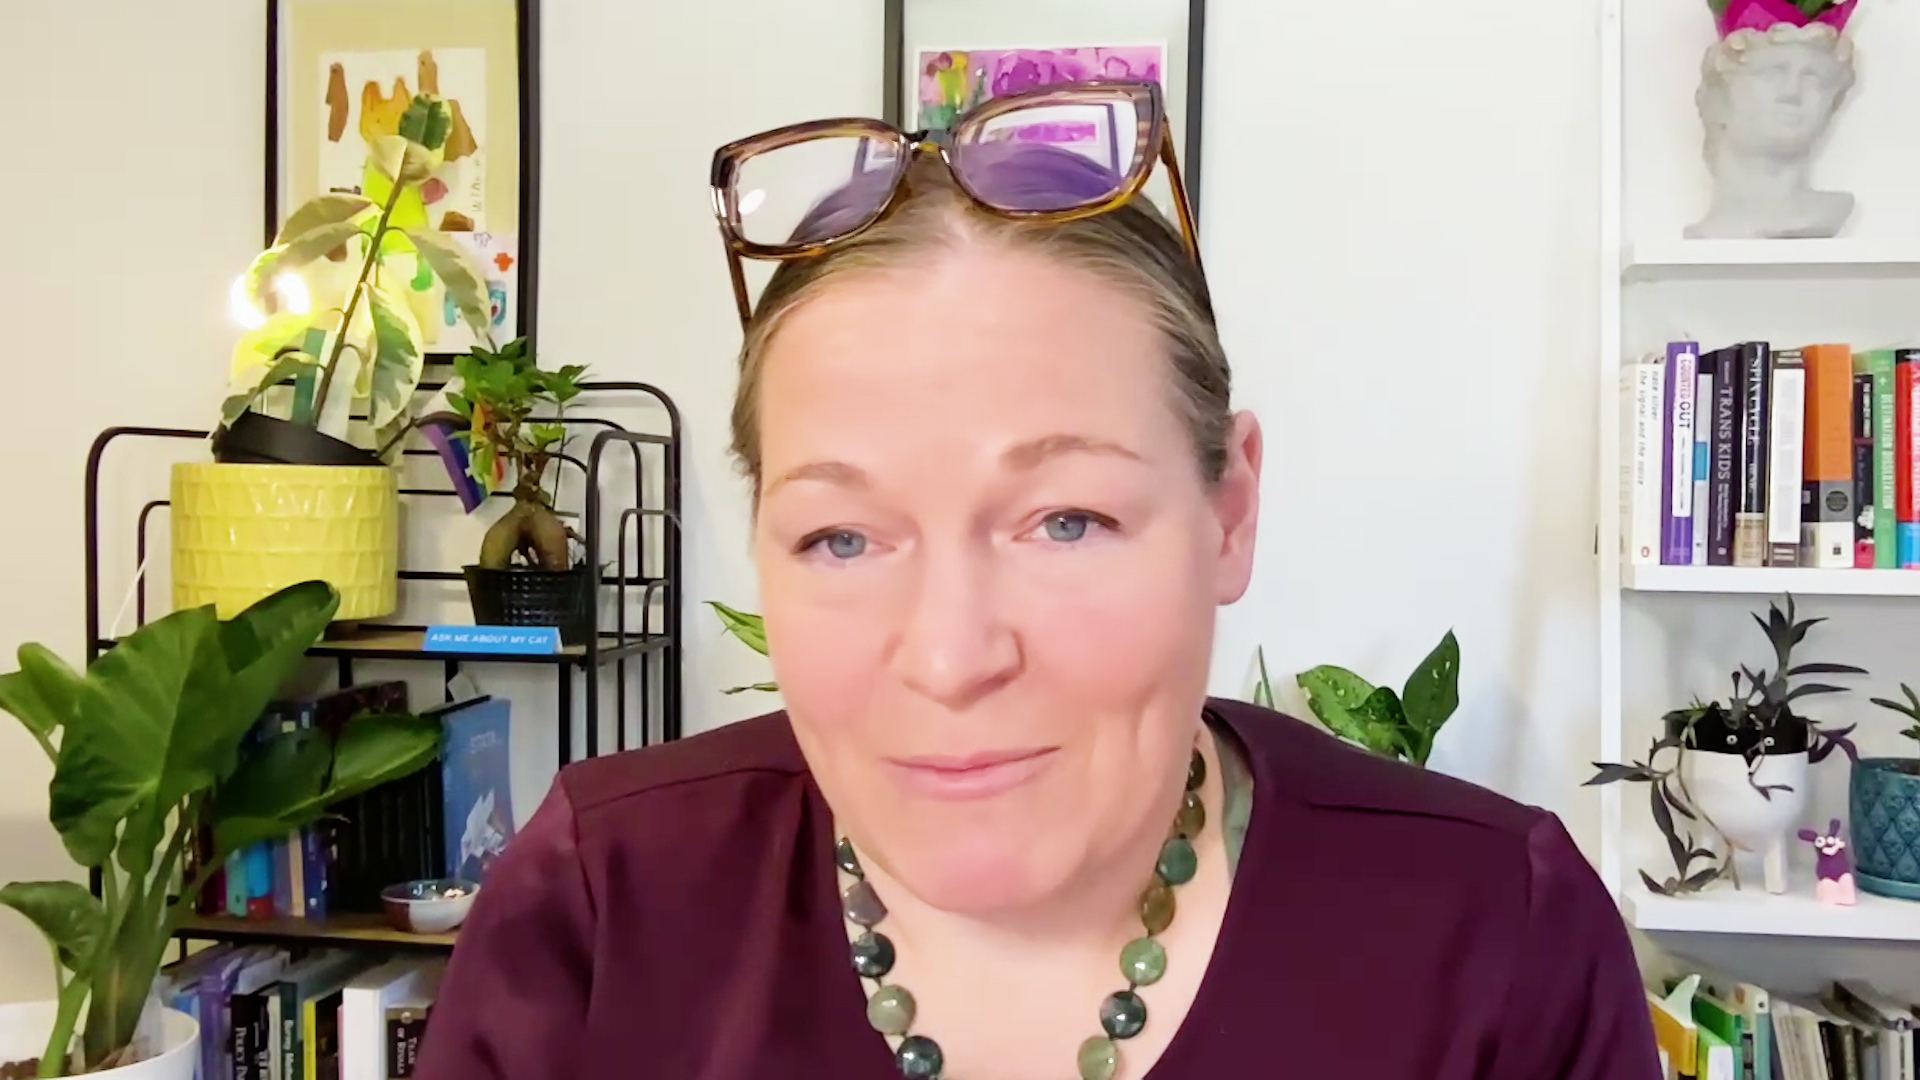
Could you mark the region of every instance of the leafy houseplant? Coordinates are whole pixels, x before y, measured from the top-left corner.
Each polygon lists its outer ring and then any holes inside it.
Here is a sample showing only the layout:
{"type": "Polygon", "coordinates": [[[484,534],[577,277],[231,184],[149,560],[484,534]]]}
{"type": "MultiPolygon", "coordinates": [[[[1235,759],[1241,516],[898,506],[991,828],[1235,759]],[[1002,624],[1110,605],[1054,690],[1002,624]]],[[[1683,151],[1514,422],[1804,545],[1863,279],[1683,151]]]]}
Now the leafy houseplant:
{"type": "MultiPolygon", "coordinates": [[[[1459,646],[1451,629],[1411,674],[1398,694],[1389,687],[1378,687],[1345,668],[1325,664],[1295,676],[1315,717],[1336,734],[1374,752],[1425,767],[1438,733],[1458,707],[1459,646]]],[[[1262,657],[1262,683],[1266,680],[1262,657]]],[[[1269,704],[1272,690],[1265,690],[1269,704]]]]}
{"type": "Polygon", "coordinates": [[[170,939],[193,908],[204,879],[233,852],[310,824],[330,805],[427,765],[439,751],[438,722],[411,716],[356,716],[333,738],[318,730],[283,734],[243,760],[242,741],[333,617],[340,598],[328,584],[310,581],[275,592],[224,623],[209,606],[179,611],[139,628],[79,674],[40,644],[19,649],[20,670],[0,677],[0,707],[21,721],[55,766],[49,792],[49,819],[76,864],[99,874],[100,896],[72,881],[15,882],[0,890],[0,903],[28,918],[47,939],[55,965],[57,1005],[37,1071],[44,1078],[122,1067],[158,1050],[139,1046],[135,1036],[170,939]],[[198,837],[211,836],[213,856],[196,867],[189,858],[198,837]],[[84,1011],[77,1061],[69,1052],[84,1011]]]}
{"type": "MultiPolygon", "coordinates": [[[[1913,755],[1856,759],[1849,784],[1850,823],[1859,888],[1870,893],[1920,901],[1920,752],[1913,755]]],[[[1911,724],[1899,733],[1914,742],[1920,751],[1920,695],[1904,683],[1900,686],[1904,701],[1873,697],[1873,704],[1892,711],[1911,724]]]]}
{"type": "Polygon", "coordinates": [[[1856,761],[1859,753],[1849,738],[1853,726],[1830,729],[1803,713],[1798,703],[1811,696],[1846,692],[1842,686],[1797,680],[1813,675],[1866,674],[1862,667],[1832,662],[1795,663],[1794,650],[1823,618],[1798,619],[1791,595],[1783,608],[1772,602],[1766,618],[1753,614],[1775,652],[1772,670],[1740,667],[1731,674],[1732,692],[1725,701],[1696,702],[1663,716],[1663,729],[1644,760],[1626,763],[1595,763],[1596,773],[1587,786],[1624,782],[1648,783],[1651,814],[1668,847],[1676,873],[1659,882],[1642,869],[1640,878],[1650,891],[1666,896],[1694,893],[1724,876],[1739,885],[1735,851],[1762,852],[1767,858],[1767,890],[1784,892],[1784,843],[1806,803],[1808,768],[1840,750],[1856,761]],[[1702,832],[1699,838],[1680,822],[1691,822],[1702,832]]]}
{"type": "Polygon", "coordinates": [[[513,506],[486,531],[477,562],[464,570],[476,621],[486,625],[559,626],[564,641],[576,644],[591,636],[591,600],[596,571],[575,556],[576,533],[559,517],[554,501],[560,470],[552,467],[566,440],[566,428],[559,420],[567,404],[579,395],[585,367],[574,365],[543,372],[524,338],[517,338],[496,352],[479,347],[455,360],[455,374],[461,388],[447,399],[466,427],[460,435],[466,446],[471,477],[487,492],[498,491],[511,476],[513,506]]]}
{"type": "MultiPolygon", "coordinates": [[[[769,653],[763,617],[757,614],[745,613],[717,601],[708,601],[709,605],[715,609],[727,632],[764,657],[769,653]]],[[[729,688],[723,693],[734,694],[749,691],[777,692],[779,688],[777,682],[768,681],[729,688]]]]}
{"type": "Polygon", "coordinates": [[[429,226],[421,190],[443,157],[451,122],[444,101],[422,94],[391,120],[393,131],[371,135],[362,191],[325,193],[298,207],[234,286],[233,312],[249,329],[235,349],[230,385],[212,441],[213,461],[180,463],[172,472],[173,599],[176,610],[212,604],[223,619],[293,581],[324,580],[340,590],[342,622],[382,617],[398,607],[398,484],[391,462],[409,429],[430,333],[447,303],[488,342],[491,302],[480,268],[454,238],[429,226]]]}

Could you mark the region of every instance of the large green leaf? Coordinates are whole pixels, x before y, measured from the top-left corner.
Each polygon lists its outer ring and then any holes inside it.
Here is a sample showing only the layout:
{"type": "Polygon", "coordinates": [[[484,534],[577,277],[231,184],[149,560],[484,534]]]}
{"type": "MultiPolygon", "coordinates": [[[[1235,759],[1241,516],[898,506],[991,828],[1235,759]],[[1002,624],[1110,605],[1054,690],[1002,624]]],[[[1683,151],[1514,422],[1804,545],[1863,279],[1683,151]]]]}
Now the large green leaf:
{"type": "Polygon", "coordinates": [[[1453,632],[1449,630],[1440,642],[1412,673],[1405,684],[1402,701],[1408,721],[1430,738],[1445,722],[1458,707],[1459,647],[1453,632]]]}
{"type": "MultiPolygon", "coordinates": [[[[177,611],[142,627],[94,662],[79,690],[50,788],[50,818],[72,857],[84,867],[100,866],[112,851],[119,823],[159,794],[190,685],[216,689],[225,670],[218,637],[219,624],[210,606],[177,611]]],[[[215,719],[197,716],[189,731],[215,719]]]]}
{"type": "Polygon", "coordinates": [[[251,390],[229,396],[222,404],[222,425],[231,425],[262,395],[272,388],[307,372],[319,369],[318,359],[298,351],[283,354],[266,370],[251,390]]]}
{"type": "Polygon", "coordinates": [[[767,656],[769,651],[763,616],[741,612],[717,601],[709,601],[723,622],[725,629],[755,651],[767,656]]]}
{"type": "Polygon", "coordinates": [[[1360,725],[1359,742],[1374,752],[1392,756],[1416,756],[1419,752],[1409,738],[1411,732],[1403,705],[1395,691],[1388,687],[1377,687],[1353,714],[1360,725]]]}
{"type": "Polygon", "coordinates": [[[220,627],[220,639],[230,674],[219,701],[200,703],[209,711],[225,710],[228,716],[218,735],[207,740],[205,759],[190,764],[205,768],[206,783],[182,791],[203,789],[233,772],[244,735],[299,668],[307,650],[319,641],[339,607],[339,593],[329,584],[318,580],[291,585],[254,603],[220,627]]]}
{"type": "Polygon", "coordinates": [[[341,192],[332,192],[315,197],[297,209],[282,226],[274,242],[276,246],[286,244],[294,239],[305,235],[317,227],[348,221],[365,212],[378,209],[372,201],[360,195],[341,192]]]}
{"type": "Polygon", "coordinates": [[[55,949],[61,965],[72,971],[80,971],[90,964],[105,925],[105,913],[100,901],[85,887],[70,881],[16,882],[0,888],[0,904],[14,909],[30,920],[55,949]]]}
{"type": "Polygon", "coordinates": [[[84,679],[49,649],[36,643],[26,643],[18,649],[19,670],[0,677],[0,709],[15,715],[43,745],[51,745],[51,737],[66,724],[72,713],[84,679]]]}
{"type": "Polygon", "coordinates": [[[1309,707],[1325,726],[1338,735],[1377,753],[1398,755],[1405,749],[1399,727],[1405,721],[1398,698],[1390,688],[1377,688],[1353,672],[1333,665],[1323,665],[1296,675],[1296,680],[1308,697],[1309,707]]]}
{"type": "Polygon", "coordinates": [[[245,275],[248,294],[261,310],[271,312],[274,308],[268,301],[266,293],[272,281],[282,273],[298,270],[334,251],[361,234],[361,226],[350,220],[317,225],[284,244],[277,244],[258,255],[245,275]]]}
{"type": "Polygon", "coordinates": [[[405,412],[422,375],[423,359],[419,341],[420,332],[411,312],[404,303],[397,304],[380,288],[369,288],[367,292],[374,332],[374,349],[369,386],[371,422],[376,428],[384,427],[405,412]]]}
{"type": "MultiPolygon", "coordinates": [[[[439,720],[414,716],[366,714],[348,721],[331,750],[330,772],[323,785],[315,781],[316,761],[323,776],[329,771],[310,740],[295,740],[295,746],[242,766],[216,806],[215,852],[230,852],[255,841],[275,837],[319,819],[327,808],[372,788],[410,774],[432,762],[439,755],[443,732],[439,720]]],[[[316,744],[325,749],[324,737],[316,744]]]]}
{"type": "Polygon", "coordinates": [[[1348,714],[1360,708],[1375,689],[1371,683],[1348,669],[1332,665],[1322,665],[1296,675],[1296,682],[1307,696],[1309,706],[1324,723],[1333,726],[1320,711],[1323,706],[1348,714]]]}
{"type": "Polygon", "coordinates": [[[462,317],[481,341],[491,345],[491,298],[481,270],[466,249],[444,232],[428,229],[415,229],[406,232],[436,276],[441,280],[462,317]]]}

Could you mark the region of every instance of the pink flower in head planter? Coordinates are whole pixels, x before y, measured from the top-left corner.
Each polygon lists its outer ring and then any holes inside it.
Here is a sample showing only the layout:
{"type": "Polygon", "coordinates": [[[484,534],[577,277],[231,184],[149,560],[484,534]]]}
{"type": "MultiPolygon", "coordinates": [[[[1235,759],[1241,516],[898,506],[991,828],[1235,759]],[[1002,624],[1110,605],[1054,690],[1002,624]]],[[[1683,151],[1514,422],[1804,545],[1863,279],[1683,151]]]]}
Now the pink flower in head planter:
{"type": "Polygon", "coordinates": [[[1843,3],[1826,7],[1811,19],[1791,0],[1710,0],[1716,13],[1719,35],[1725,38],[1741,28],[1764,32],[1779,24],[1802,27],[1818,23],[1831,26],[1836,31],[1843,31],[1858,1],[1847,0],[1843,3]]]}

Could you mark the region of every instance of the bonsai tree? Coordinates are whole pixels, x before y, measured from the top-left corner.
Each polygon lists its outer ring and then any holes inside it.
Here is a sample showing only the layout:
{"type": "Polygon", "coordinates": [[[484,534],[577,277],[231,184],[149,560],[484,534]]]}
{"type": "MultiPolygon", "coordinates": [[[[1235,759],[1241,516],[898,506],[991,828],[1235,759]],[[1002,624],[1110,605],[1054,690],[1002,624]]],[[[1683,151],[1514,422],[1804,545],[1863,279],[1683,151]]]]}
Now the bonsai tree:
{"type": "Polygon", "coordinates": [[[555,511],[553,496],[546,487],[548,468],[566,441],[565,427],[556,419],[579,393],[584,366],[570,365],[551,372],[540,370],[525,338],[517,338],[496,352],[481,347],[455,360],[455,374],[461,388],[447,396],[450,406],[467,426],[461,436],[468,448],[470,476],[487,492],[497,491],[511,475],[514,506],[486,531],[477,565],[490,570],[507,570],[517,557],[524,566],[561,572],[573,568],[570,541],[578,538],[555,511]]]}
{"type": "Polygon", "coordinates": [[[361,192],[331,192],[312,199],[289,215],[274,241],[235,284],[234,310],[249,330],[235,350],[231,388],[222,408],[221,427],[230,429],[248,410],[264,407],[268,392],[291,383],[291,390],[277,395],[277,417],[346,442],[354,404],[361,401],[382,457],[393,451],[408,428],[412,397],[421,377],[424,353],[442,306],[435,282],[479,339],[491,345],[491,302],[481,269],[455,239],[429,225],[422,188],[443,159],[452,120],[445,102],[433,94],[413,97],[393,133],[372,138],[361,192]]]}
{"type": "MultiPolygon", "coordinates": [[[[1374,752],[1425,767],[1439,731],[1458,707],[1459,647],[1451,629],[1407,678],[1399,694],[1389,687],[1378,687],[1343,667],[1321,665],[1295,676],[1315,716],[1331,731],[1374,752]]],[[[1271,708],[1272,694],[1261,657],[1261,678],[1266,701],[1255,700],[1271,708]]]]}
{"type": "Polygon", "coordinates": [[[1725,701],[1695,702],[1663,715],[1663,728],[1643,760],[1625,763],[1594,763],[1597,772],[1584,787],[1623,782],[1648,783],[1651,814],[1668,847],[1676,873],[1661,882],[1640,870],[1643,885],[1660,896],[1693,893],[1734,870],[1730,843],[1721,845],[1727,856],[1719,859],[1678,824],[1686,820],[1719,833],[1689,792],[1681,766],[1686,754],[1732,740],[1748,762],[1749,781],[1764,798],[1789,788],[1755,783],[1751,777],[1762,756],[1776,747],[1805,748],[1810,763],[1820,763],[1838,749],[1857,761],[1858,751],[1849,738],[1854,726],[1829,729],[1803,713],[1795,703],[1812,696],[1845,692],[1845,688],[1827,683],[1794,681],[1812,675],[1866,674],[1864,668],[1838,662],[1794,662],[1794,650],[1823,618],[1799,619],[1790,594],[1784,607],[1770,602],[1767,618],[1752,614],[1774,650],[1774,668],[1754,670],[1743,664],[1731,674],[1732,692],[1725,701]],[[1714,732],[1712,740],[1702,739],[1701,731],[1714,732]]]}
{"type": "MultiPolygon", "coordinates": [[[[745,613],[717,601],[708,601],[709,605],[714,608],[727,632],[764,657],[769,654],[763,617],[757,614],[745,613]]],[[[779,688],[777,682],[767,681],[725,689],[724,694],[735,694],[748,691],[776,692],[779,688]]]]}
{"type": "Polygon", "coordinates": [[[0,677],[0,708],[18,718],[53,763],[48,816],[71,858],[99,878],[99,895],[72,881],[15,882],[0,890],[0,903],[20,913],[42,931],[54,962],[57,1015],[38,1068],[42,1078],[116,1067],[137,1061],[136,1030],[171,937],[192,910],[206,877],[233,852],[306,826],[337,802],[423,767],[439,753],[438,721],[405,715],[356,717],[333,738],[318,730],[286,733],[243,760],[242,742],[328,624],[340,601],[332,586],[310,581],[273,593],[224,623],[210,606],[179,611],[139,628],[79,674],[40,644],[21,646],[18,670],[0,677]],[[211,835],[213,856],[197,869],[188,869],[195,839],[211,835]],[[68,1055],[83,1010],[86,1016],[77,1061],[68,1055]]]}

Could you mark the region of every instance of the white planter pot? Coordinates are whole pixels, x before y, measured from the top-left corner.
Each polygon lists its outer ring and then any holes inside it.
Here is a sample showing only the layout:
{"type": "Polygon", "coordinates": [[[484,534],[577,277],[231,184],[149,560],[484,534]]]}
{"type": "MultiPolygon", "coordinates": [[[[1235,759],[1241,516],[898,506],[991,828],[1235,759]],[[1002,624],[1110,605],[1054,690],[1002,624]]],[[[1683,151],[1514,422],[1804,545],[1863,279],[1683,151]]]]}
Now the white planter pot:
{"type": "MultiPolygon", "coordinates": [[[[193,1080],[198,1059],[199,1029],[196,1020],[184,1013],[167,1008],[162,1013],[160,1052],[155,1056],[131,1065],[87,1075],[88,1080],[193,1080]]],[[[0,1064],[41,1057],[56,1017],[56,1005],[52,1002],[0,1005],[0,1064]]]]}
{"type": "Polygon", "coordinates": [[[1750,862],[1759,862],[1767,893],[1780,894],[1787,890],[1786,854],[1808,802],[1809,760],[1807,752],[1762,756],[1750,778],[1748,762],[1742,754],[1691,750],[1685,754],[1679,769],[1695,807],[1734,846],[1732,854],[1744,875],[1750,862]],[[1769,799],[1755,788],[1785,786],[1792,790],[1773,790],[1769,799]]]}

